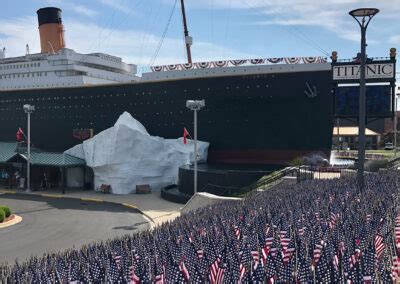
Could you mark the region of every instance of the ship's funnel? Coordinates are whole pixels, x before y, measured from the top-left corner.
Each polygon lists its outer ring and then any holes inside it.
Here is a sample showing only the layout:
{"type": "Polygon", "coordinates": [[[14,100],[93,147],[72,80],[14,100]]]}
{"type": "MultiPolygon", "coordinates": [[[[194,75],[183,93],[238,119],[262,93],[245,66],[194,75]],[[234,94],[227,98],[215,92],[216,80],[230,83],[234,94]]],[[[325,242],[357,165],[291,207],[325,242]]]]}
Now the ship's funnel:
{"type": "Polygon", "coordinates": [[[61,14],[61,9],[53,7],[45,7],[47,8],[42,8],[37,11],[38,17],[39,29],[41,45],[41,53],[56,53],[61,49],[65,47],[64,32],[64,28],[62,23],[61,14]]]}

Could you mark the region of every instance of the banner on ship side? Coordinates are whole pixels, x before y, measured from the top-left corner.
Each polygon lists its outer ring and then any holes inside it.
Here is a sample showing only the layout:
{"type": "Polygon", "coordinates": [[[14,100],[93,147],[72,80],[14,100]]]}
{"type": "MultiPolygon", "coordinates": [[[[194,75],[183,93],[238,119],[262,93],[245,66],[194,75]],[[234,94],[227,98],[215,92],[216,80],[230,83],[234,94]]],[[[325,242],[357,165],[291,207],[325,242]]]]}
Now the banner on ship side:
{"type": "MultiPolygon", "coordinates": [[[[391,62],[379,62],[375,63],[370,63],[366,65],[366,79],[369,80],[379,79],[394,80],[395,78],[395,63],[391,62]]],[[[360,64],[356,64],[343,64],[333,65],[333,81],[360,80],[360,64]]]]}

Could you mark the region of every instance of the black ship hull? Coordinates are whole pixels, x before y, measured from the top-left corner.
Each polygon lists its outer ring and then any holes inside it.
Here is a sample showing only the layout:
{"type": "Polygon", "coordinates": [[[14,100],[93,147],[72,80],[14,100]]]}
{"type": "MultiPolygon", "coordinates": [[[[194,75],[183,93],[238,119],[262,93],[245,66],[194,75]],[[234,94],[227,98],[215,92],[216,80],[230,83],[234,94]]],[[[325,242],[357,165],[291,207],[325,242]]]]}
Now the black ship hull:
{"type": "Polygon", "coordinates": [[[73,136],[73,129],[93,129],[94,134],[112,126],[120,114],[127,111],[145,126],[150,134],[168,138],[176,138],[182,136],[184,126],[193,133],[193,112],[184,107],[187,99],[205,99],[207,106],[198,113],[198,136],[200,140],[210,142],[208,162],[215,163],[258,164],[288,164],[296,158],[312,154],[321,154],[328,158],[332,141],[332,122],[331,71],[310,71],[303,72],[229,76],[159,81],[143,81],[135,83],[114,85],[70,88],[37,89],[0,92],[0,141],[15,141],[15,133],[19,127],[26,128],[26,115],[21,107],[25,104],[35,105],[36,109],[31,118],[32,142],[36,147],[51,151],[63,151],[81,142],[73,136]]]}

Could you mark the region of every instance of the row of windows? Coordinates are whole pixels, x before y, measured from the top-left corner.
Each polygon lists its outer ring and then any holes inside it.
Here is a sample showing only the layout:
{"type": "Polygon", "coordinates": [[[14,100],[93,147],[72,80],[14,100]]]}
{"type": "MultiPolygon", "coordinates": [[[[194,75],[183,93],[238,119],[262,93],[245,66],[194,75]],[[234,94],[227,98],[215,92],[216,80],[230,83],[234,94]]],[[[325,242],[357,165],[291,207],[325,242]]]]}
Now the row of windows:
{"type": "MultiPolygon", "coordinates": [[[[76,84],[72,83],[60,83],[58,84],[42,84],[26,85],[22,86],[0,87],[0,90],[15,90],[20,89],[39,88],[43,88],[62,87],[69,87],[76,86],[76,84]]],[[[4,102],[12,102],[12,100],[4,100],[4,102]]],[[[18,101],[25,101],[25,99],[21,100],[22,99],[18,99],[18,101]]],[[[16,102],[16,100],[13,100],[13,102],[16,102]]],[[[45,98],[42,99],[45,100],[45,98]]],[[[47,99],[50,100],[50,98],[47,99]]],[[[31,100],[34,101],[34,99],[31,100]]],[[[35,99],[38,100],[40,99],[35,99]]]]}
{"type": "Polygon", "coordinates": [[[36,67],[40,67],[40,63],[25,63],[23,64],[11,64],[3,66],[0,66],[0,70],[4,70],[17,69],[23,68],[36,67]]]}
{"type": "MultiPolygon", "coordinates": [[[[160,105],[159,109],[166,109],[160,106],[166,104],[174,105],[175,101],[166,102],[162,101],[155,101],[151,102],[139,102],[119,103],[111,103],[91,105],[92,104],[70,105],[50,105],[36,104],[36,109],[37,111],[41,110],[45,110],[72,109],[84,108],[91,109],[105,108],[109,109],[113,107],[116,108],[126,108],[128,105],[132,107],[132,106],[155,105],[160,105]]],[[[15,109],[12,107],[7,107],[3,108],[0,108],[0,111],[22,111],[22,107],[16,107],[15,109]]],[[[182,105],[176,112],[183,114],[182,105]]],[[[236,105],[230,106],[231,110],[241,105],[239,104],[236,105]]],[[[207,108],[201,111],[208,112],[211,110],[207,108]]],[[[258,98],[254,98],[248,97],[249,100],[258,98]]],[[[157,107],[154,107],[153,110],[157,110],[157,107]]],[[[168,114],[168,112],[163,112],[163,114],[168,114]]],[[[160,113],[156,112],[154,113],[158,115],[160,113]]],[[[34,103],[36,101],[28,101],[34,103]]],[[[172,110],[169,114],[173,114],[172,110]]],[[[261,96],[259,99],[263,99],[261,96]]],[[[22,101],[21,104],[22,106],[22,101]]]]}
{"type": "MultiPolygon", "coordinates": [[[[44,121],[53,120],[58,120],[58,119],[62,120],[71,119],[69,120],[75,119],[79,119],[82,117],[80,116],[67,116],[63,115],[65,116],[35,116],[35,120],[46,120],[44,121]]],[[[158,123],[157,125],[158,127],[165,126],[174,126],[178,125],[185,126],[186,122],[182,121],[183,122],[158,123]]],[[[12,121],[16,120],[19,121],[22,119],[15,117],[0,117],[0,121],[12,121]]],[[[236,121],[232,121],[228,119],[227,119],[223,122],[228,123],[233,123],[237,126],[238,126],[238,122],[236,121]]],[[[247,119],[240,121],[245,125],[251,122],[247,119]]],[[[98,118],[105,118],[108,116],[105,114],[101,114],[97,116],[99,117],[98,118]]],[[[208,120],[206,123],[209,124],[215,124],[215,121],[208,120]]],[[[89,123],[92,127],[95,123],[89,123]]],[[[92,117],[95,119],[97,119],[96,115],[92,117]]]]}
{"type": "MultiPolygon", "coordinates": [[[[105,98],[110,97],[108,98],[117,97],[125,97],[128,95],[124,93],[122,94],[114,94],[92,95],[70,96],[66,96],[42,97],[29,99],[32,101],[61,100],[82,99],[84,99],[105,98]]],[[[12,99],[14,100],[9,99],[7,100],[0,100],[0,103],[5,103],[18,102],[25,101],[25,99],[12,99]]],[[[136,96],[145,95],[151,95],[154,93],[150,92],[136,92],[135,94],[136,96]]],[[[251,87],[256,88],[261,88],[261,85],[249,86],[249,85],[244,88],[246,89],[250,89],[251,87]]],[[[56,84],[55,85],[51,84],[49,85],[42,85],[47,87],[52,86],[50,87],[57,86],[61,86],[56,84]]],[[[167,93],[166,89],[159,94],[167,94],[167,93]]],[[[226,90],[230,90],[231,88],[232,87],[226,86],[226,90]]],[[[196,91],[200,92],[202,91],[199,87],[196,91]]],[[[186,94],[189,91],[185,89],[183,90],[186,94]]],[[[235,89],[240,89],[240,87],[236,85],[235,89]]],[[[265,88],[269,88],[269,87],[268,83],[265,87],[265,88]]],[[[207,91],[211,91],[211,88],[207,88],[207,91]]],[[[64,86],[64,83],[62,83],[62,86],[64,86]]],[[[65,85],[71,85],[66,83],[65,85]]]]}
{"type": "Polygon", "coordinates": [[[0,75],[0,79],[4,79],[19,78],[23,78],[38,77],[47,76],[47,72],[32,72],[30,73],[22,73],[16,74],[0,75]]]}

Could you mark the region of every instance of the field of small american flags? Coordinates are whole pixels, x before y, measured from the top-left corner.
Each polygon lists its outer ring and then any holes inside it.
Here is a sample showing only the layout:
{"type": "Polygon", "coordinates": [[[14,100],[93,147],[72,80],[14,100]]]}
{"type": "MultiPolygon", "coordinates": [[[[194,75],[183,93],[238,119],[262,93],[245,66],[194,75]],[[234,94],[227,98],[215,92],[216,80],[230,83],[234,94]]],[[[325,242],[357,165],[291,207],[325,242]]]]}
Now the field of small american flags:
{"type": "Polygon", "coordinates": [[[0,266],[0,279],[7,283],[219,283],[389,283],[397,281],[400,276],[400,219],[399,192],[396,184],[397,172],[387,172],[366,174],[366,189],[360,193],[353,177],[324,180],[311,180],[292,185],[280,184],[264,192],[255,192],[239,203],[226,202],[204,208],[182,216],[153,230],[89,245],[77,250],[73,249],[31,258],[25,262],[0,266]]]}

